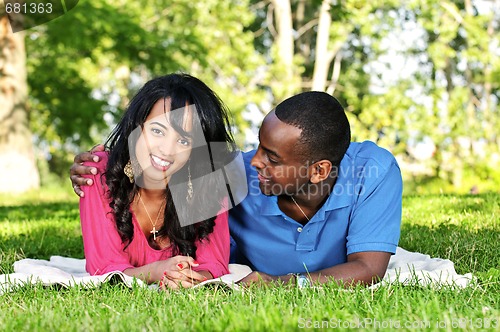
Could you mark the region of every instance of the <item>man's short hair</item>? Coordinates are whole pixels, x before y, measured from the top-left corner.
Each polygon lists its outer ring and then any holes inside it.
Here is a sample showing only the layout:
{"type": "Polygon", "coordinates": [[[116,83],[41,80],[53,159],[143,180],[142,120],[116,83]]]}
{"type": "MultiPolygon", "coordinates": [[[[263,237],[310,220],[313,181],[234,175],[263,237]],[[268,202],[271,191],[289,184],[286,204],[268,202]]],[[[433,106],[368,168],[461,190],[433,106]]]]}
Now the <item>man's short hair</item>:
{"type": "Polygon", "coordinates": [[[279,120],[287,124],[292,125],[302,130],[297,147],[298,151],[308,162],[315,162],[325,159],[331,161],[334,166],[338,167],[343,157],[349,146],[351,140],[349,123],[343,108],[336,98],[326,93],[315,91],[310,91],[298,94],[285,100],[278,105],[275,110],[275,114],[279,120]]]}

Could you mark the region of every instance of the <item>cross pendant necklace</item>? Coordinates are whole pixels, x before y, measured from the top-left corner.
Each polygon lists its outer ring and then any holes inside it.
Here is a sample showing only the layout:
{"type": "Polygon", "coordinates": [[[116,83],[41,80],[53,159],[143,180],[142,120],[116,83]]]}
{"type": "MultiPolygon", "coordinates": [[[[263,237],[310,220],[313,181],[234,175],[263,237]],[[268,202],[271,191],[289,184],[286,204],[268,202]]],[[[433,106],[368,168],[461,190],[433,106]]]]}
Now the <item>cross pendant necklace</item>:
{"type": "Polygon", "coordinates": [[[149,232],[152,234],[153,234],[153,238],[156,242],[156,234],[160,231],[157,231],[155,225],[153,225],[153,229],[149,232]]]}
{"type": "Polygon", "coordinates": [[[155,222],[153,223],[152,219],[142,199],[142,197],[139,192],[139,198],[149,219],[153,227],[150,233],[153,234],[153,240],[156,241],[156,237],[158,232],[160,231],[156,230],[156,225],[158,222],[159,217],[163,206],[163,202],[158,211],[158,213],[155,222]]]}

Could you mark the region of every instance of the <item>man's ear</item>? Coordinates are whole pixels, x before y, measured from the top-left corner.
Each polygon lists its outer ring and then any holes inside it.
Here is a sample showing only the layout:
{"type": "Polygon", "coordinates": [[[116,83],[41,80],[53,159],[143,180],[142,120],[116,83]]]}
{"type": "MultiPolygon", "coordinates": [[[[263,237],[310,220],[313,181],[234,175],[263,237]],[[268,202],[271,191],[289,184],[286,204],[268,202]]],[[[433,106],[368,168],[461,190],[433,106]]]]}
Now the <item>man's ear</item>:
{"type": "Polygon", "coordinates": [[[328,178],[332,169],[333,165],[332,164],[329,160],[321,160],[317,162],[316,162],[312,165],[311,166],[311,175],[310,179],[311,183],[318,183],[328,178]]]}

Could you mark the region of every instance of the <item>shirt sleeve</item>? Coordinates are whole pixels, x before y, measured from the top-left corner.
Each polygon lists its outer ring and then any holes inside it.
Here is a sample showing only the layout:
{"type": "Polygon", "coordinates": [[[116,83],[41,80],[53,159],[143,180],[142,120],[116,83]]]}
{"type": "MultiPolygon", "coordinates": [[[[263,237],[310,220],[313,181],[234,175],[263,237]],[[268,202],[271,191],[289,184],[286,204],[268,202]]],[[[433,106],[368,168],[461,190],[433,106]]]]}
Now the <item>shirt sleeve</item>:
{"type": "Polygon", "coordinates": [[[196,252],[198,261],[200,265],[193,269],[197,271],[207,270],[216,278],[229,273],[228,267],[230,251],[230,240],[228,222],[228,212],[226,211],[221,213],[216,217],[213,231],[206,239],[202,240],[199,244],[196,252]]]}
{"type": "Polygon", "coordinates": [[[361,188],[363,192],[360,196],[352,213],[347,238],[347,255],[358,252],[373,251],[379,251],[395,253],[399,241],[402,210],[402,182],[400,170],[395,161],[390,165],[385,173],[380,176],[371,176],[361,188]]]}
{"type": "Polygon", "coordinates": [[[87,272],[92,275],[101,275],[113,271],[123,271],[134,266],[129,261],[127,253],[123,251],[123,245],[115,224],[114,217],[110,208],[106,193],[105,179],[102,175],[105,165],[105,160],[98,163],[85,163],[86,165],[98,167],[98,174],[86,177],[93,179],[93,185],[81,187],[84,193],[84,197],[80,199],[80,216],[83,241],[87,272]]]}

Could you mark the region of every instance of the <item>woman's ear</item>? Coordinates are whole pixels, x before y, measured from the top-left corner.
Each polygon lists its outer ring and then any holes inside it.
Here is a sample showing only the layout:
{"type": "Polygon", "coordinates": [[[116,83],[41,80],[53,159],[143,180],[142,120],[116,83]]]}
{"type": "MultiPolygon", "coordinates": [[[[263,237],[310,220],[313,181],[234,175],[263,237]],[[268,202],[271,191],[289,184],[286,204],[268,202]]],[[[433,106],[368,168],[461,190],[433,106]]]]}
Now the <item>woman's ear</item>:
{"type": "Polygon", "coordinates": [[[328,178],[332,169],[333,165],[332,164],[329,160],[321,160],[317,162],[316,162],[312,165],[311,166],[311,175],[310,179],[311,183],[318,183],[328,178]]]}

